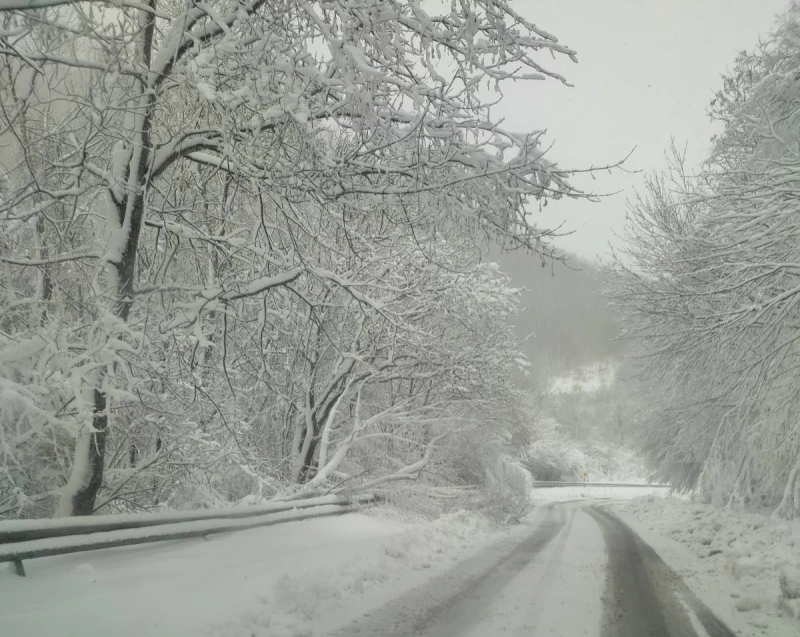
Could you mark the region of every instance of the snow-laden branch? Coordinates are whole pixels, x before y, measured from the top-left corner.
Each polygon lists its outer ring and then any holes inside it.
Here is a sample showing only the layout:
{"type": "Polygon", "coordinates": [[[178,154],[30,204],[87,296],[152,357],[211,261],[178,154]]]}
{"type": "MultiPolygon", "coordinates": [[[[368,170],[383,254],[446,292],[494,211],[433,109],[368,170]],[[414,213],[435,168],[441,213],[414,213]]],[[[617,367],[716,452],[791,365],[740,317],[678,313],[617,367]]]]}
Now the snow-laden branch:
{"type": "Polygon", "coordinates": [[[169,17],[167,14],[159,13],[151,6],[144,2],[140,2],[136,0],[0,0],[0,11],[20,11],[49,8],[81,3],[82,2],[91,2],[99,4],[106,4],[113,7],[128,8],[136,9],[164,17],[169,17]]]}
{"type": "Polygon", "coordinates": [[[445,432],[432,438],[426,447],[423,456],[417,461],[403,467],[399,470],[394,472],[365,482],[359,486],[360,489],[369,490],[384,483],[417,479],[419,475],[425,468],[429,464],[432,452],[436,449],[436,445],[448,436],[453,432],[445,432]]]}
{"type": "Polygon", "coordinates": [[[304,270],[300,265],[279,274],[261,277],[243,284],[232,290],[223,291],[216,295],[221,301],[228,302],[243,298],[260,294],[274,287],[284,286],[300,277],[304,270]]]}
{"type": "Polygon", "coordinates": [[[81,253],[77,254],[64,254],[55,256],[45,259],[17,258],[0,255],[0,261],[16,265],[29,266],[40,266],[50,264],[82,260],[93,260],[102,258],[103,255],[96,253],[81,253]]]}

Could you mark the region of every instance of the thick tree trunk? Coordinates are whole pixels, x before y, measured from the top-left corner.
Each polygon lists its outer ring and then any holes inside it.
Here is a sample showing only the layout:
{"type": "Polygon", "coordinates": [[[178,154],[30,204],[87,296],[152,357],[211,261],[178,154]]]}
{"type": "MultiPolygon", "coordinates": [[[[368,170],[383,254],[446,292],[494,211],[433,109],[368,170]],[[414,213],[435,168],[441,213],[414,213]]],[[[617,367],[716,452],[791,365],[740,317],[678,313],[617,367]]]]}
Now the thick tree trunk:
{"type": "Polygon", "coordinates": [[[317,471],[316,463],[314,458],[319,442],[319,437],[315,435],[311,440],[310,443],[302,460],[303,464],[302,465],[300,478],[299,482],[302,484],[306,483],[312,477],[310,473],[317,471]]]}
{"type": "MultiPolygon", "coordinates": [[[[329,419],[334,416],[339,406],[340,401],[349,390],[351,384],[347,382],[349,371],[337,380],[332,387],[331,391],[324,396],[322,406],[316,405],[311,410],[310,422],[311,436],[304,447],[300,452],[300,472],[298,481],[301,485],[306,483],[322,468],[317,451],[322,444],[323,430],[329,419]]],[[[313,394],[308,395],[313,399],[313,394]]]]}
{"type": "MultiPolygon", "coordinates": [[[[108,435],[107,396],[103,381],[105,374],[100,374],[93,389],[93,399],[94,405],[92,423],[93,431],[81,433],[76,443],[72,472],[69,480],[63,491],[55,517],[92,515],[97,494],[102,486],[106,443],[108,435]]],[[[133,301],[133,283],[135,272],[135,257],[141,223],[143,203],[138,201],[133,204],[136,223],[132,223],[130,233],[120,263],[110,263],[109,267],[116,270],[117,288],[113,311],[123,322],[128,320],[133,301]]]]}

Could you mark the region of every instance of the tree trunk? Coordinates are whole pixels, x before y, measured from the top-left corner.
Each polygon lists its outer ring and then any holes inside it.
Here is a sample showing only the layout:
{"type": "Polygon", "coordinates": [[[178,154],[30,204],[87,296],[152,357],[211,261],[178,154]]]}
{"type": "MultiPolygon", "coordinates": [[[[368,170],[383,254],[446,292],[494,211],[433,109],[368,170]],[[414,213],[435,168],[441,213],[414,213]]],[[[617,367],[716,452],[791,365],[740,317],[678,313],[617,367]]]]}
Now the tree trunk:
{"type": "Polygon", "coordinates": [[[76,442],[75,455],[69,481],[62,491],[55,517],[86,516],[93,514],[96,496],[102,484],[106,443],[108,432],[107,402],[105,392],[94,389],[93,431],[82,433],[76,442]]]}
{"type": "Polygon", "coordinates": [[[800,515],[800,460],[798,460],[791,472],[787,481],[781,501],[775,511],[773,516],[780,519],[792,520],[800,515]]]}
{"type": "MultiPolygon", "coordinates": [[[[111,227],[113,231],[126,231],[122,248],[118,257],[108,262],[108,272],[115,280],[112,312],[123,321],[127,323],[133,303],[137,248],[143,222],[151,145],[150,136],[155,99],[155,93],[148,81],[139,80],[138,104],[131,112],[132,120],[127,131],[130,152],[123,194],[115,193],[114,188],[109,192],[112,218],[116,214],[115,222],[111,227]]],[[[102,485],[106,443],[108,434],[107,395],[105,388],[106,377],[100,373],[94,384],[93,432],[82,433],[76,443],[75,454],[71,476],[62,493],[56,516],[93,514],[96,496],[102,485]]],[[[151,66],[155,26],[155,0],[149,0],[143,3],[153,11],[140,10],[139,17],[142,28],[138,44],[142,66],[148,70],[151,66]]]]}
{"type": "Polygon", "coordinates": [[[317,469],[314,458],[319,442],[319,437],[315,435],[311,440],[306,451],[305,455],[302,459],[302,465],[300,478],[299,482],[302,484],[306,483],[311,477],[311,471],[317,469]]]}
{"type": "Polygon", "coordinates": [[[49,254],[47,247],[47,240],[45,234],[44,213],[40,212],[37,217],[36,229],[39,239],[39,257],[44,262],[41,268],[42,273],[41,290],[42,311],[40,320],[41,326],[46,323],[48,316],[48,307],[53,295],[54,287],[54,283],[52,275],[52,264],[47,262],[49,254]]]}

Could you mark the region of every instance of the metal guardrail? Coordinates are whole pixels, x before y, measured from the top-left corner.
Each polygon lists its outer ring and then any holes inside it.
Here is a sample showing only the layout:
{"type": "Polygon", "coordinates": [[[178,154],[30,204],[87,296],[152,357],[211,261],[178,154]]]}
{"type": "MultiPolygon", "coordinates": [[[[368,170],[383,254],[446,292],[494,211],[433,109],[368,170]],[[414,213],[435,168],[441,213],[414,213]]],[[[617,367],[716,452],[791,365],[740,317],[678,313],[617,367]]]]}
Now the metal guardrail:
{"type": "Polygon", "coordinates": [[[138,528],[192,521],[220,519],[246,518],[284,511],[318,506],[328,504],[348,504],[354,500],[335,495],[304,499],[274,502],[238,508],[222,509],[205,509],[186,511],[172,511],[157,513],[124,514],[81,517],[0,521],[0,545],[7,543],[107,531],[138,528]]]}
{"type": "Polygon", "coordinates": [[[344,514],[376,502],[375,495],[361,495],[349,499],[338,496],[332,496],[262,505],[244,508],[158,514],[145,514],[101,516],[82,518],[0,521],[0,562],[13,562],[18,575],[25,576],[23,560],[49,556],[162,541],[208,536],[213,534],[273,525],[293,521],[344,514]]]}
{"type": "Polygon", "coordinates": [[[534,481],[533,486],[540,488],[569,487],[581,486],[582,487],[603,487],[644,488],[670,488],[672,485],[658,484],[614,483],[580,482],[568,482],[546,481],[534,481]]]}

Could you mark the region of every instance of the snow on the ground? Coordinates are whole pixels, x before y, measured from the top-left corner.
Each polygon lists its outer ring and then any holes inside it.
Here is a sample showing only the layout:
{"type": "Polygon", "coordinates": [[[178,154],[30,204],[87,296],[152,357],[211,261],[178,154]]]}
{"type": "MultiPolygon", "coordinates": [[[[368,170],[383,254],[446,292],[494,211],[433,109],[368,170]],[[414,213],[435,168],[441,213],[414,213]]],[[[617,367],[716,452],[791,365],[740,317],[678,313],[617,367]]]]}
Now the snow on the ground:
{"type": "Polygon", "coordinates": [[[28,578],[17,577],[9,565],[0,565],[0,633],[17,637],[40,637],[44,635],[95,637],[205,636],[210,637],[299,637],[320,635],[352,618],[352,614],[401,593],[497,537],[499,531],[474,514],[452,513],[432,522],[404,521],[396,512],[386,510],[290,523],[200,539],[157,543],[25,561],[28,578]]]}
{"type": "Polygon", "coordinates": [[[337,546],[333,555],[325,555],[323,559],[310,560],[306,554],[291,561],[275,584],[272,597],[264,598],[245,615],[215,626],[205,634],[211,637],[271,637],[276,636],[309,637],[326,634],[347,623],[369,608],[378,607],[409,589],[418,585],[487,543],[499,533],[484,519],[465,511],[442,516],[435,521],[404,524],[396,517],[390,519],[397,529],[391,535],[368,545],[362,542],[352,546],[350,551],[341,551],[337,546]]]}
{"type": "Polygon", "coordinates": [[[742,513],[680,499],[668,498],[640,498],[626,503],[613,505],[615,512],[637,532],[679,574],[701,599],[742,636],[796,637],[800,631],[800,616],[790,617],[800,609],[800,603],[782,601],[779,581],[782,570],[800,567],[800,520],[789,522],[772,519],[762,515],[742,513]]]}

